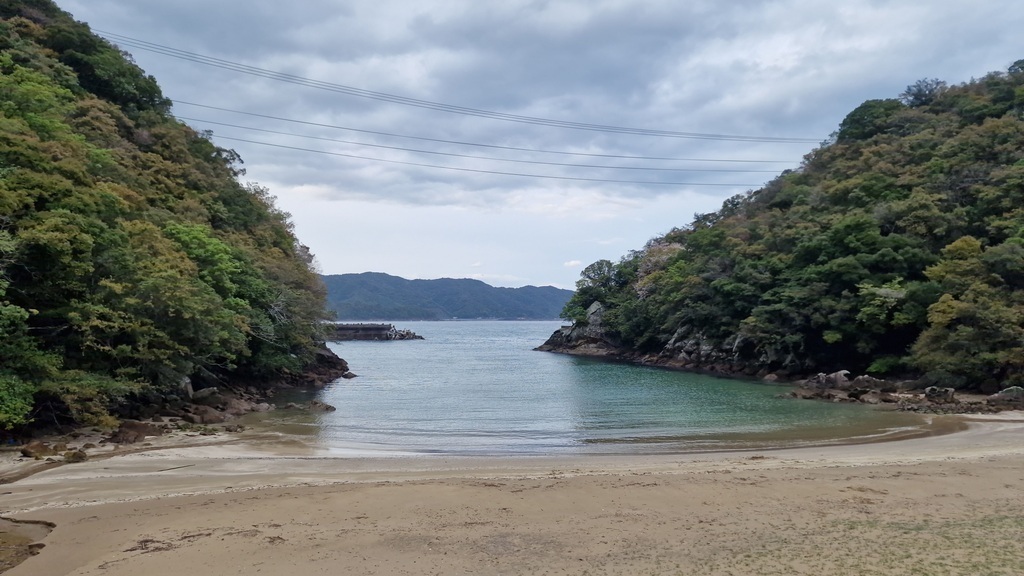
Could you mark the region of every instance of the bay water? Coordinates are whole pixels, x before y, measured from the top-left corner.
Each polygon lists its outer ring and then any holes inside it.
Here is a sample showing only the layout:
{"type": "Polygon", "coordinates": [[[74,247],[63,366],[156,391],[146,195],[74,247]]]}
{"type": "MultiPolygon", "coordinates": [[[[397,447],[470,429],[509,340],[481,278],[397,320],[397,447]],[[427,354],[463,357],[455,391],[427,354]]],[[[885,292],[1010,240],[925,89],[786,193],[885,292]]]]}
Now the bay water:
{"type": "MultiPolygon", "coordinates": [[[[561,324],[557,322],[496,321],[453,321],[449,322],[394,322],[399,329],[411,329],[425,340],[377,342],[356,341],[329,344],[359,377],[338,381],[317,392],[317,398],[338,408],[334,413],[291,415],[290,427],[305,427],[319,447],[335,453],[490,455],[676,452],[761,448],[874,440],[913,433],[924,424],[919,416],[875,409],[869,406],[797,400],[784,397],[787,387],[534,351],[561,324]]],[[[278,411],[274,418],[289,418],[287,411],[278,411]]]]}

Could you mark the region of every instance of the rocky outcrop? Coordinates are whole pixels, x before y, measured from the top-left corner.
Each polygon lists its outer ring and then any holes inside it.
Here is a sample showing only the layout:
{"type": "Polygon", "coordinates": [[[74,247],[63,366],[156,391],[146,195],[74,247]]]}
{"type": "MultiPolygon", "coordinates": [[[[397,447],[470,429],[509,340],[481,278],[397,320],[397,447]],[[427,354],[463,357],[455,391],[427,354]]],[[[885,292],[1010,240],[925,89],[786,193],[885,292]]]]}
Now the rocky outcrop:
{"type": "Polygon", "coordinates": [[[646,354],[626,349],[614,338],[609,336],[603,322],[605,308],[596,302],[588,309],[585,321],[556,330],[548,340],[535,350],[629,361],[639,364],[736,377],[758,377],[769,383],[791,383],[795,387],[787,394],[793,398],[871,404],[887,404],[904,411],[950,414],[959,413],[989,413],[1007,409],[1024,409],[1024,389],[1015,386],[987,398],[959,397],[953,388],[934,387],[922,388],[918,381],[886,381],[867,375],[852,376],[847,370],[815,374],[805,379],[793,380],[789,374],[798,373],[783,369],[771,373],[759,367],[771,363],[790,366],[796,371],[800,363],[790,358],[762,358],[756,363],[749,360],[751,353],[746,342],[738,335],[719,343],[682,328],[661,352],[646,354]]]}
{"type": "Polygon", "coordinates": [[[842,370],[829,374],[820,373],[802,382],[802,387],[810,389],[815,389],[820,390],[824,389],[849,390],[851,387],[851,382],[849,378],[849,371],[845,370],[842,370]]]}
{"type": "Polygon", "coordinates": [[[535,350],[575,355],[608,358],[653,366],[742,377],[761,375],[754,364],[744,359],[750,353],[749,342],[738,336],[732,337],[723,342],[718,342],[699,334],[694,334],[686,327],[680,329],[662,350],[651,353],[640,352],[623,347],[620,341],[609,332],[604,322],[605,308],[600,302],[594,302],[587,310],[585,320],[559,329],[543,344],[535,350]]]}
{"type": "Polygon", "coordinates": [[[182,418],[185,422],[202,425],[217,424],[225,422],[229,417],[225,412],[217,409],[216,407],[204,405],[195,405],[189,408],[189,411],[183,414],[182,418]]]}
{"type": "Polygon", "coordinates": [[[325,346],[317,352],[313,362],[302,373],[289,375],[284,379],[287,384],[293,386],[311,386],[317,388],[321,388],[343,377],[355,377],[350,371],[348,363],[343,359],[339,357],[330,349],[325,346]]]}
{"type": "MultiPolygon", "coordinates": [[[[986,398],[966,393],[960,393],[952,388],[931,386],[921,389],[916,381],[889,382],[868,376],[859,376],[851,380],[845,370],[831,374],[819,374],[805,380],[794,382],[797,386],[788,394],[794,398],[836,402],[853,402],[871,404],[890,404],[900,411],[939,414],[963,414],[992,413],[1007,409],[1024,408],[1024,402],[1017,404],[1004,404],[992,397],[986,398]]],[[[1006,397],[1013,397],[1015,393],[1011,390],[1006,397]]]]}
{"type": "Polygon", "coordinates": [[[734,335],[720,342],[700,332],[694,333],[690,327],[681,327],[672,337],[659,355],[668,359],[667,364],[691,370],[714,372],[724,374],[741,374],[752,375],[758,371],[743,358],[749,343],[742,336],[734,335]]]}
{"type": "Polygon", "coordinates": [[[534,350],[586,356],[605,357],[623,357],[629,353],[622,349],[620,343],[609,335],[603,321],[605,309],[599,302],[594,302],[588,309],[586,313],[586,320],[570,326],[565,326],[555,331],[549,339],[534,350]]]}
{"type": "Polygon", "coordinates": [[[869,404],[897,404],[900,400],[894,385],[868,377],[871,380],[879,382],[881,386],[863,385],[867,383],[861,376],[850,381],[847,370],[831,374],[819,374],[806,380],[795,382],[796,386],[789,394],[793,398],[839,402],[855,402],[869,404]]]}
{"type": "Polygon", "coordinates": [[[174,389],[157,390],[149,389],[130,398],[118,407],[114,415],[125,421],[138,421],[167,418],[179,418],[189,423],[203,425],[222,423],[251,412],[267,411],[275,408],[267,399],[273,397],[276,388],[306,387],[321,388],[342,378],[355,378],[347,363],[324,345],[317,353],[307,369],[301,372],[286,374],[276,381],[236,382],[219,383],[215,386],[204,386],[185,377],[174,389]]]}
{"type": "Polygon", "coordinates": [[[273,397],[276,387],[304,387],[321,388],[342,378],[355,378],[347,363],[328,348],[323,347],[305,372],[285,375],[282,381],[271,384],[239,385],[229,383],[197,389],[192,381],[185,381],[174,391],[162,393],[148,392],[135,399],[120,415],[124,419],[120,428],[109,438],[110,443],[129,444],[141,441],[146,435],[156,435],[160,427],[148,425],[140,420],[162,421],[166,418],[178,418],[191,425],[209,425],[225,423],[249,413],[269,411],[277,407],[266,400],[273,397]]]}
{"type": "MultiPolygon", "coordinates": [[[[186,406],[180,416],[184,421],[193,424],[202,425],[219,424],[252,412],[264,412],[274,409],[275,405],[264,401],[264,394],[258,394],[257,390],[244,391],[225,389],[208,388],[196,392],[193,404],[186,406]],[[202,394],[208,390],[214,392],[202,394]]],[[[273,395],[269,390],[265,394],[273,395]]]]}

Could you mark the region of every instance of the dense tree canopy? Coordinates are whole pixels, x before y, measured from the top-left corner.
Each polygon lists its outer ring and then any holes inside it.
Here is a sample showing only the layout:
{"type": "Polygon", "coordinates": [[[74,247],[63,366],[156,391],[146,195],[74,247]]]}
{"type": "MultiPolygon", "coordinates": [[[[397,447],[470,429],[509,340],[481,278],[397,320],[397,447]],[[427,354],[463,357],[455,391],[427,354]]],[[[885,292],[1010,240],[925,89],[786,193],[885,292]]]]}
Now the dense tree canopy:
{"type": "Polygon", "coordinates": [[[103,418],[108,405],[122,395],[146,386],[175,387],[188,378],[200,384],[243,376],[263,380],[301,369],[313,357],[324,312],[323,290],[307,250],[293,236],[287,214],[275,208],[266,189],[238,183],[238,157],[173,118],[158,85],[125,55],[47,0],[1,1],[0,6],[0,429],[25,424],[40,403],[59,403],[80,423],[103,418]]]}
{"type": "Polygon", "coordinates": [[[847,369],[882,374],[918,374],[935,383],[983,389],[1024,382],[1024,68],[1019,60],[1005,73],[992,73],[963,85],[949,86],[939,80],[922,80],[908,87],[900,99],[869,100],[850,113],[831,141],[807,155],[801,169],[784,173],[765,187],[727,200],[718,212],[696,216],[692,224],[665,234],[612,266],[602,261],[587,269],[563,316],[583,323],[588,305],[601,300],[613,336],[635,350],[673,354],[677,343],[689,339],[716,350],[727,350],[734,366],[757,370],[785,370],[794,373],[847,369]]]}

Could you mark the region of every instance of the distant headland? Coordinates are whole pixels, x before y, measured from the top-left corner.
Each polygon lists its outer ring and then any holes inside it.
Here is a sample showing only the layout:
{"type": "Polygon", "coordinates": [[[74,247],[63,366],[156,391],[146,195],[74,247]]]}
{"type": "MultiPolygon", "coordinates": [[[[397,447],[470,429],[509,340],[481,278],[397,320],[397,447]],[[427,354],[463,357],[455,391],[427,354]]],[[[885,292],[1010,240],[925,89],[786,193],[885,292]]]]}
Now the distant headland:
{"type": "Polygon", "coordinates": [[[323,279],[327,292],[327,306],[334,310],[339,320],[348,321],[389,320],[444,320],[463,319],[556,320],[574,292],[549,286],[511,288],[495,287],[475,279],[453,279],[411,280],[383,273],[367,272],[358,274],[324,275],[323,279]]]}

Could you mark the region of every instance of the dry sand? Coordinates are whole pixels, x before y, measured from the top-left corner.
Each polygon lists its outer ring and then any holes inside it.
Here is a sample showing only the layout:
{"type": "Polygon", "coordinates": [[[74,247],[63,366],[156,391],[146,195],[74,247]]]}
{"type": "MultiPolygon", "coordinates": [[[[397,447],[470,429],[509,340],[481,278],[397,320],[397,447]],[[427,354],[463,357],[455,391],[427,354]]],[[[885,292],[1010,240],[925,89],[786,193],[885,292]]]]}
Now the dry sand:
{"type": "Polygon", "coordinates": [[[719,574],[723,575],[1024,574],[1024,413],[972,419],[966,432],[876,444],[713,454],[482,459],[432,457],[320,458],[303,448],[257,439],[226,445],[156,450],[54,468],[0,487],[0,507],[8,517],[55,522],[41,553],[8,572],[7,576],[145,576],[368,574],[390,575],[537,574],[719,574]]]}

